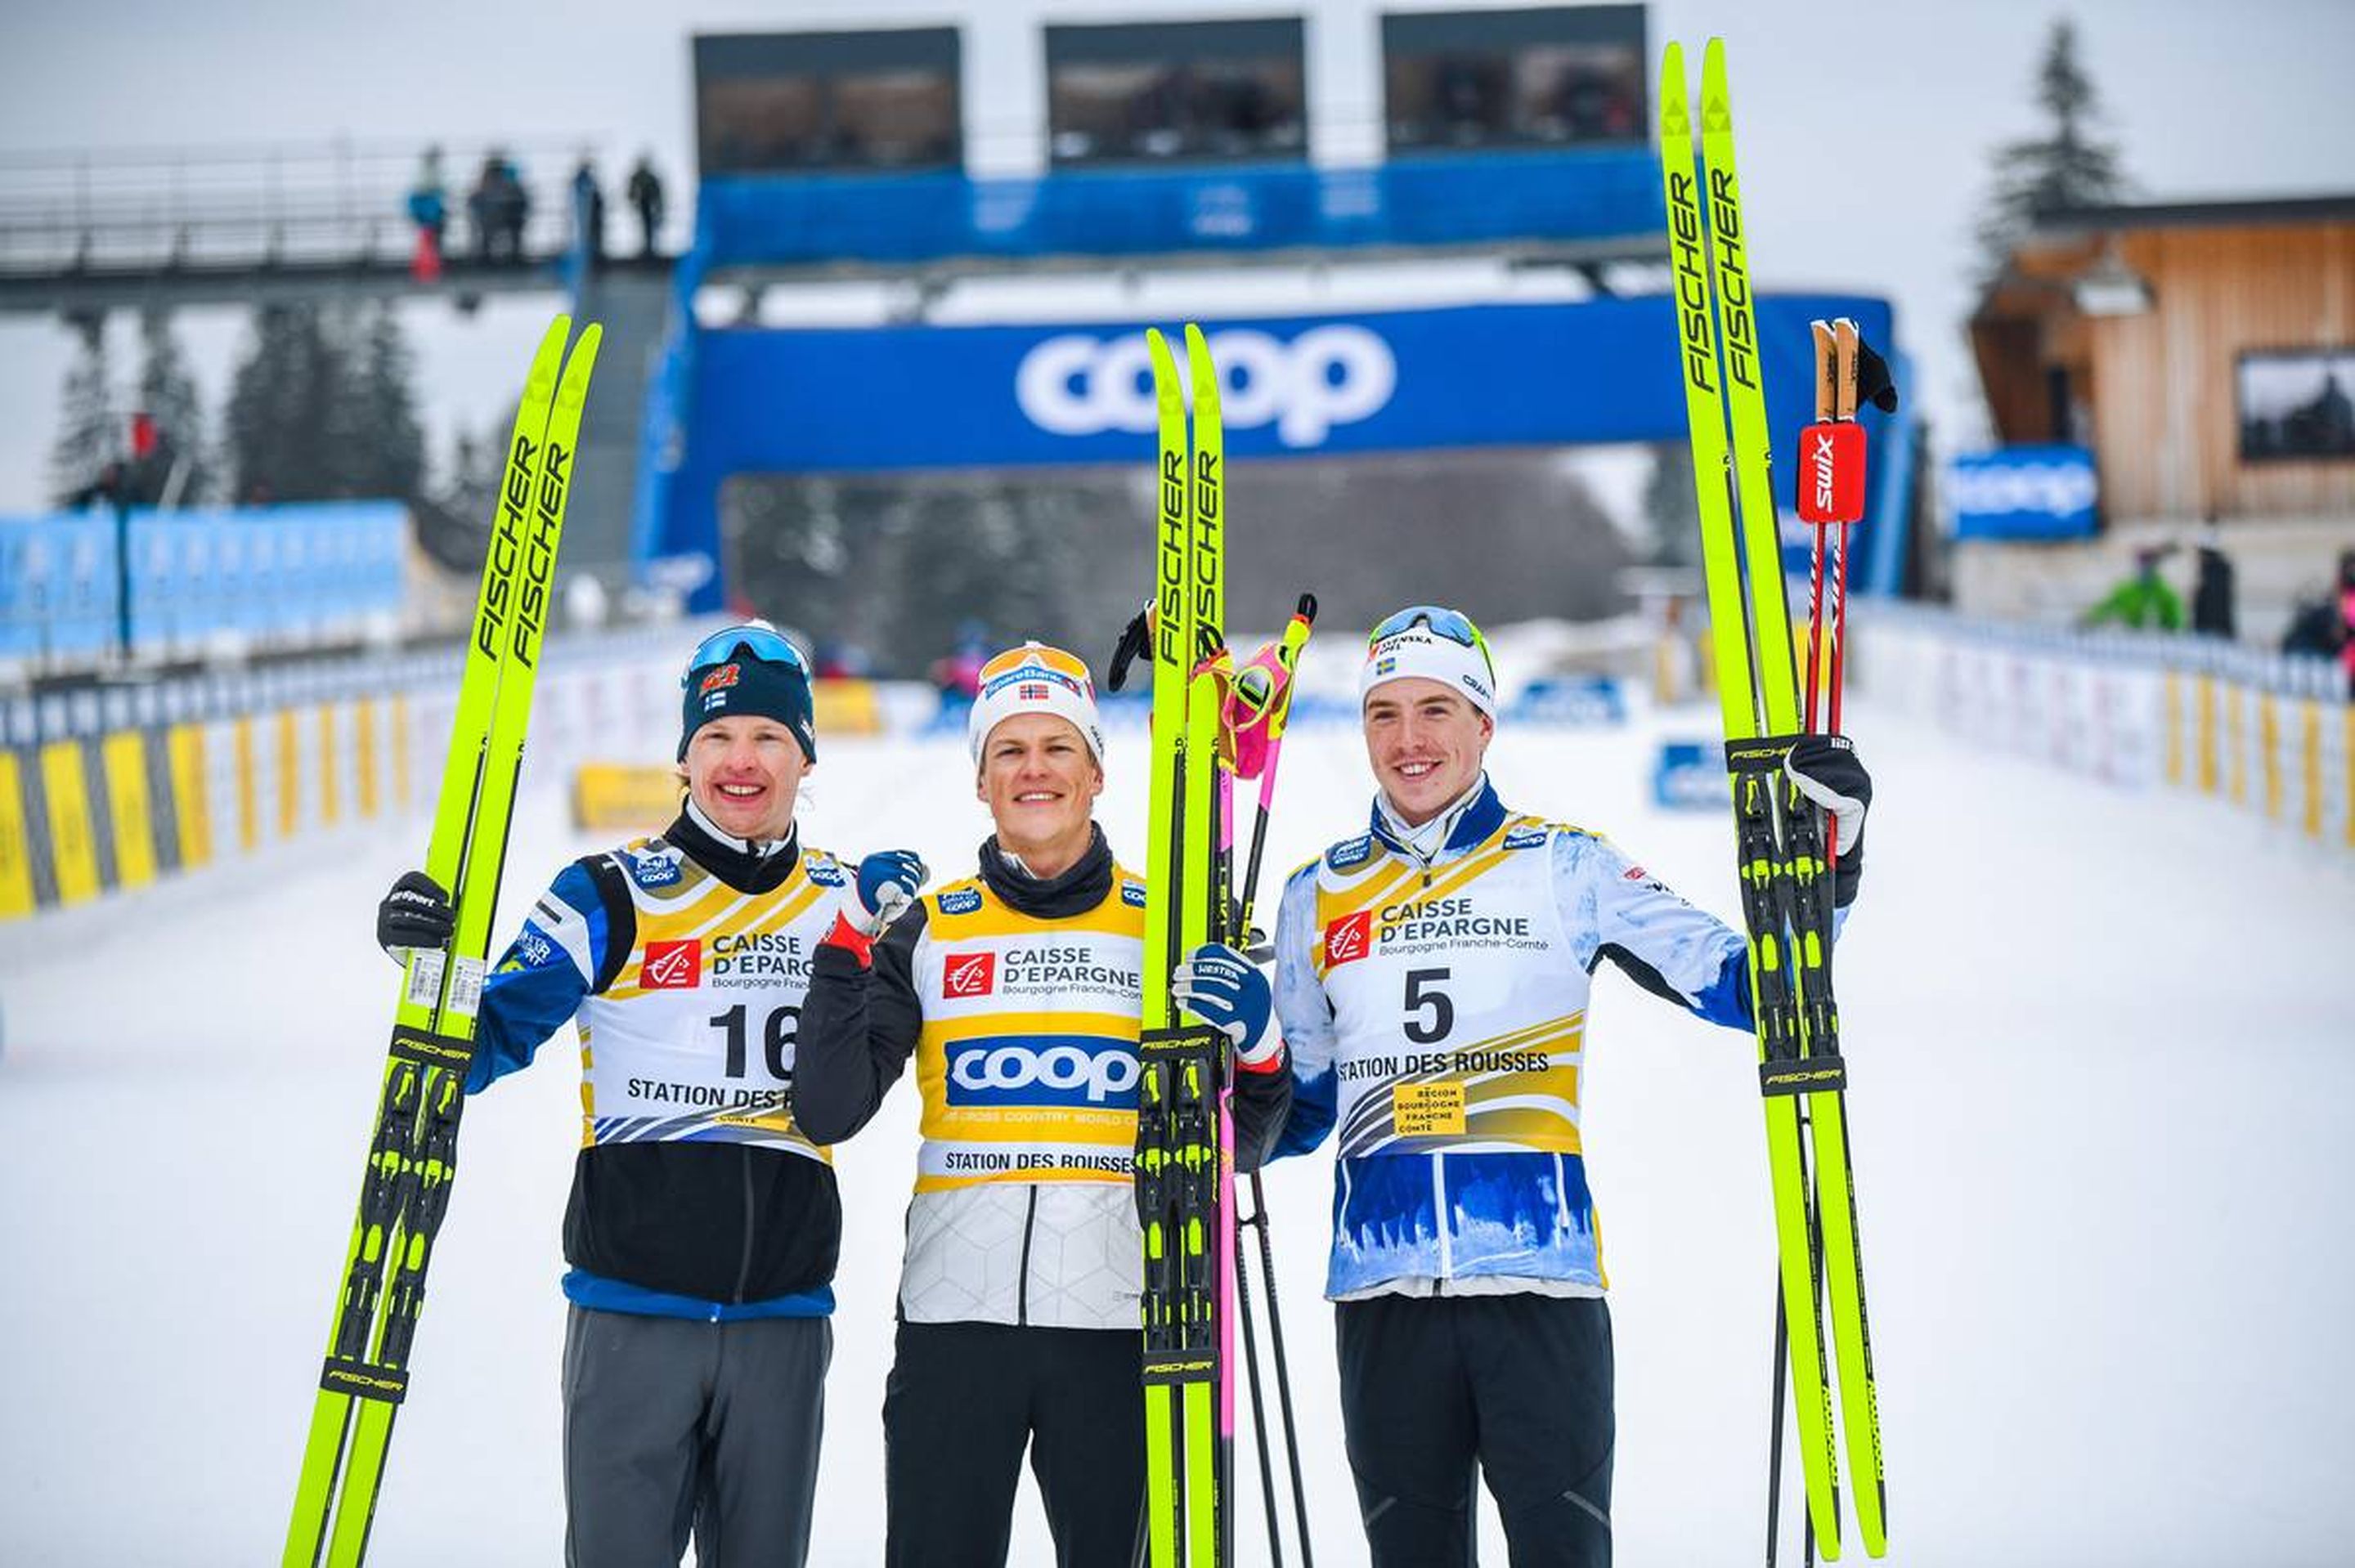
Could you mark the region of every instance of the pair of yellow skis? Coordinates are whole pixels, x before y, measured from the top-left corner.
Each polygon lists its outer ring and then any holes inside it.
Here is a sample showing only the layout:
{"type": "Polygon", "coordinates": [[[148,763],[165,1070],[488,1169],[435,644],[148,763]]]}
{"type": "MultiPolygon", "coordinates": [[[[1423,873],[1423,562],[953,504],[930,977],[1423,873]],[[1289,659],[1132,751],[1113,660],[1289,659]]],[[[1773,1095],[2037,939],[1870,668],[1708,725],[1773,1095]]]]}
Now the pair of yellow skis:
{"type": "Polygon", "coordinates": [[[449,948],[409,954],[356,1215],[282,1560],[283,1568],[357,1568],[365,1556],[423,1298],[432,1251],[449,1200],[490,933],[553,586],[552,578],[600,327],[591,323],[566,355],[570,318],[559,315],[548,329],[530,366],[508,452],[461,681],[461,692],[424,870],[453,896],[457,920],[449,948]]]}
{"type": "Polygon", "coordinates": [[[1675,302],[1729,769],[1732,777],[1743,914],[1748,928],[1779,1256],[1780,1298],[1809,1521],[1826,1560],[1838,1558],[1842,1540],[1834,1404],[1827,1366],[1827,1337],[1838,1378],[1838,1426],[1844,1428],[1855,1520],[1869,1556],[1885,1552],[1884,1497],[1878,1419],[1846,1128],[1845,1076],[1830,983],[1831,869],[1816,809],[1787,781],[1782,764],[1801,727],[1799,681],[1783,573],[1778,520],[1722,45],[1712,39],[1705,49],[1699,115],[1693,114],[1682,48],[1670,43],[1663,65],[1658,111],[1675,302]]]}

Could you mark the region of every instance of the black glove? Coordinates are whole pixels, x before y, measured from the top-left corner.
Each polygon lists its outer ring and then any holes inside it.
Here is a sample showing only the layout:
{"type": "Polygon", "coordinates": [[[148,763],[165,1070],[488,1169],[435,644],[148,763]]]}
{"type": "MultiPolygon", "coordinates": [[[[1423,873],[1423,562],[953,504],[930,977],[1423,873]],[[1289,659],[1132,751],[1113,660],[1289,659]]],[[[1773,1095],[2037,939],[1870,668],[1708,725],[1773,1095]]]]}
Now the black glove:
{"type": "Polygon", "coordinates": [[[422,871],[404,872],[378,906],[376,935],[380,947],[397,959],[404,948],[439,949],[447,946],[454,931],[455,912],[445,892],[422,871]]]}
{"type": "Polygon", "coordinates": [[[1795,741],[1785,758],[1785,771],[1802,793],[1830,814],[1827,847],[1835,856],[1834,907],[1845,907],[1854,901],[1860,877],[1862,832],[1872,793],[1871,778],[1855,755],[1850,739],[1838,735],[1807,735],[1795,741]]]}

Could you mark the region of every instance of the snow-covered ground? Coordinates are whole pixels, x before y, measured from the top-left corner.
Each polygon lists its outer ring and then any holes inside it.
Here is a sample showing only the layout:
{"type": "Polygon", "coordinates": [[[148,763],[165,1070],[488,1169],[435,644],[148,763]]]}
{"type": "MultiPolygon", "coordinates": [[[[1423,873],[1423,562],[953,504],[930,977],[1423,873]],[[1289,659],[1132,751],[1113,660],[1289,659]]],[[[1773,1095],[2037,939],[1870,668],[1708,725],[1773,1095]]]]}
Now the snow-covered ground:
{"type": "MultiPolygon", "coordinates": [[[[2340,1564],[2355,1559],[2355,1230],[2346,1116],[2355,1102],[2355,865],[2195,800],[2132,795],[1959,747],[1906,714],[1857,702],[1850,721],[1879,782],[1864,894],[1839,953],[1853,1134],[1885,1431],[1892,1562],[1918,1564],[2340,1564]]],[[[278,1551],[353,1199],[396,976],[370,940],[372,902],[421,847],[414,825],[80,910],[0,937],[0,1563],[254,1564],[278,1551]]],[[[1585,1121],[1618,1331],[1617,1560],[1634,1566],[1754,1561],[1762,1527],[1773,1272],[1762,1135],[1749,1044],[1664,1007],[1614,974],[1598,983],[1585,1121]]],[[[376,1563],[546,1564],[560,1560],[559,1226],[578,1128],[575,1059],[561,1044],[474,1106],[371,1554],[376,1563]]],[[[880,1403],[900,1228],[915,1141],[911,1085],[837,1160],[847,1214],[815,1563],[880,1562],[880,1403]]],[[[1658,734],[1708,735],[1714,711],[1700,708],[1611,731],[1504,734],[1490,760],[1508,801],[1609,832],[1699,903],[1734,909],[1727,820],[1653,809],[1645,778],[1658,734]]],[[[805,823],[813,842],[850,852],[909,842],[944,875],[964,871],[986,826],[958,742],[828,740],[805,823]]],[[[1365,1561],[1338,1432],[1328,1310],[1318,1299],[1330,1158],[1282,1163],[1268,1177],[1322,1563],[1365,1561]]],[[[1348,731],[1295,731],[1268,880],[1363,819],[1365,768],[1348,731]]],[[[539,780],[523,806],[500,937],[563,859],[598,845],[568,832],[557,781],[539,780]]],[[[1138,738],[1116,736],[1105,820],[1119,850],[1142,860],[1138,738]]],[[[1027,1482],[1014,1561],[1051,1562],[1027,1482]]],[[[1244,1453],[1242,1560],[1262,1561],[1254,1466],[1244,1453]]]]}

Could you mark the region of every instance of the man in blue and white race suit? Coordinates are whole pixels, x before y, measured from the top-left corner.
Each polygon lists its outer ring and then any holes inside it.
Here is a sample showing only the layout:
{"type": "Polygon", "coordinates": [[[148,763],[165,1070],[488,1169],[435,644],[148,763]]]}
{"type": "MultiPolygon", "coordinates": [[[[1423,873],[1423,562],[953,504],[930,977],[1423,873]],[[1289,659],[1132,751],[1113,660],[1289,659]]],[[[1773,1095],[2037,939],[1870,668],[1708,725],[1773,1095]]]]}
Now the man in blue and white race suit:
{"type": "MultiPolygon", "coordinates": [[[[1419,605],[1378,627],[1360,679],[1362,730],[1378,788],[1369,832],[1338,843],[1287,880],[1278,916],[1273,1002],[1296,1075],[1294,1103],[1277,1153],[1301,1153],[1334,1137],[1338,1156],[1327,1291],[1336,1307],[1344,1426],[1365,1527],[1376,1568],[1433,1568],[1472,1562],[1476,1464],[1497,1500],[1516,1568],[1608,1563],[1614,1433],[1612,1340],[1579,1115],[1593,970],[1606,958],[1650,991],[1729,1029],[1750,1030],[1752,1012],[1744,937],[1682,899],[1599,835],[1507,809],[1482,768],[1497,715],[1495,674],[1477,629],[1456,611],[1419,605]]],[[[1838,818],[1838,906],[1854,897],[1868,779],[1843,739],[1816,736],[1792,751],[1794,778],[1838,818]]]]}
{"type": "MultiPolygon", "coordinates": [[[[660,834],[572,862],[557,875],[483,987],[469,1094],[529,1065],[541,1044],[577,1019],[582,1073],[582,1134],[563,1232],[569,1315],[562,1371],[568,1563],[574,1568],[640,1568],[680,1562],[691,1535],[705,1568],[789,1568],[805,1561],[811,1532],[842,1213],[828,1148],[802,1130],[795,1113],[795,1026],[819,940],[838,925],[870,933],[908,905],[925,874],[912,853],[883,851],[852,866],[800,841],[794,814],[800,783],[815,760],[811,694],[802,655],[773,628],[751,622],[708,638],[687,665],[678,758],[687,787],[681,815],[660,834]]],[[[378,935],[387,948],[446,947],[452,913],[439,888],[412,872],[380,906],[378,935]]]]}

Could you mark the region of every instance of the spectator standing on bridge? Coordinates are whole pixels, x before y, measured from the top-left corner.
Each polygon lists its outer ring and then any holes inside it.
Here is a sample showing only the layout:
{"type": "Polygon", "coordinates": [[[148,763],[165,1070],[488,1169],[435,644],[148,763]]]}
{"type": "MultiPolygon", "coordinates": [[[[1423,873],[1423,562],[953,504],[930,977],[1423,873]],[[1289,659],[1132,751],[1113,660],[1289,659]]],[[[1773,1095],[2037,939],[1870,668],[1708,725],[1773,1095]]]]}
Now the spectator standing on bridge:
{"type": "Polygon", "coordinates": [[[438,145],[429,145],[421,155],[416,175],[407,197],[407,210],[419,233],[412,270],[418,281],[431,282],[441,278],[443,243],[447,219],[447,191],[443,174],[442,152],[438,145]]]}
{"type": "Polygon", "coordinates": [[[636,214],[642,233],[641,257],[650,258],[655,254],[656,238],[665,217],[665,192],[662,183],[652,165],[650,153],[642,153],[627,177],[624,196],[636,214]]]}
{"type": "Polygon", "coordinates": [[[576,244],[582,249],[591,265],[602,262],[604,253],[605,203],[591,155],[584,151],[576,167],[570,185],[576,244]]]}
{"type": "Polygon", "coordinates": [[[466,200],[468,219],[472,230],[474,257],[477,262],[487,264],[494,260],[499,232],[499,154],[495,150],[485,154],[466,200]]]}

